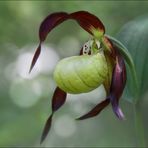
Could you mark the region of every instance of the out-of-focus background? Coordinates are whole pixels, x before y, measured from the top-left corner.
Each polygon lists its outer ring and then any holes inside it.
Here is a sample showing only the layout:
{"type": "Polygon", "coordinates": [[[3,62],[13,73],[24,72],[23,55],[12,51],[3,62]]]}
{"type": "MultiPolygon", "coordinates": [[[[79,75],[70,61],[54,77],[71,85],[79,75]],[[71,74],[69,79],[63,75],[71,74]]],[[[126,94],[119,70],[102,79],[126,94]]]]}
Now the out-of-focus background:
{"type": "MultiPolygon", "coordinates": [[[[41,22],[49,13],[60,11],[72,12],[80,10],[88,11],[99,17],[105,25],[107,34],[115,36],[123,25],[129,21],[137,17],[148,13],[148,2],[140,1],[78,1],[11,1],[1,1],[0,4],[0,146],[40,146],[39,142],[43,127],[47,118],[51,112],[51,99],[56,85],[53,79],[53,73],[54,67],[59,60],[65,57],[78,54],[81,47],[90,37],[84,30],[80,28],[76,22],[71,20],[65,22],[52,31],[43,45],[43,49],[39,59],[31,74],[28,74],[30,63],[35,50],[38,45],[38,29],[41,22]]],[[[50,133],[42,146],[68,146],[84,146],[99,147],[106,146],[136,146],[137,141],[136,137],[134,119],[133,107],[130,103],[122,99],[120,103],[123,111],[126,117],[125,121],[118,120],[113,113],[110,106],[105,109],[100,115],[95,118],[82,121],[75,121],[75,119],[86,112],[97,103],[104,99],[105,95],[103,87],[101,87],[90,93],[78,95],[68,95],[67,102],[55,115],[52,128],[50,133]]],[[[146,101],[142,104],[145,130],[148,131],[147,108],[148,102],[146,101]]],[[[147,99],[147,94],[143,96],[147,99]]]]}

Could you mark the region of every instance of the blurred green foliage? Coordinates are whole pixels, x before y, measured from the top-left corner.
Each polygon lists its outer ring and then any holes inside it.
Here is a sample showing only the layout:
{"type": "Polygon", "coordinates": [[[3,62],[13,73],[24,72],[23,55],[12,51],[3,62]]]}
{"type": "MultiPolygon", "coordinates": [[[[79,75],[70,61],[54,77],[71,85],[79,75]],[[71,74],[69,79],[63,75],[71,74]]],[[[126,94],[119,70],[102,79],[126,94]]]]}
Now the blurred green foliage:
{"type": "MultiPolygon", "coordinates": [[[[129,50],[133,58],[135,64],[139,86],[139,92],[138,96],[143,96],[147,92],[148,86],[147,76],[148,70],[148,66],[147,61],[148,57],[148,45],[147,41],[148,35],[148,15],[140,17],[136,18],[138,19],[133,20],[128,23],[122,28],[118,34],[118,38],[129,50]]],[[[132,94],[133,96],[135,93],[135,84],[133,83],[132,85],[132,83],[128,86],[127,90],[129,90],[132,94]]],[[[131,82],[131,80],[130,82],[131,77],[129,77],[128,85],[131,82]]],[[[138,101],[140,101],[139,99],[138,101]]],[[[140,97],[139,98],[140,100],[140,97]]]]}
{"type": "MultiPolygon", "coordinates": [[[[106,33],[110,35],[115,36],[122,26],[131,20],[139,16],[147,14],[148,5],[148,1],[5,1],[0,1],[0,146],[39,146],[39,140],[45,121],[50,113],[50,101],[55,85],[52,79],[52,72],[46,73],[41,73],[31,79],[24,78],[20,75],[15,66],[19,56],[27,52],[33,52],[38,43],[38,29],[41,22],[49,13],[60,11],[72,12],[80,10],[88,11],[94,14],[100,18],[106,27],[106,33]],[[21,96],[21,89],[15,89],[24,86],[24,81],[27,81],[24,87],[34,88],[33,83],[37,84],[37,94],[36,94],[39,98],[35,100],[33,104],[27,107],[20,104],[12,97],[17,96],[24,97],[24,93],[28,93],[27,89],[23,92],[23,96],[21,96]],[[38,90],[40,90],[42,94],[38,94],[38,90]],[[13,94],[12,90],[16,90],[13,94]]],[[[136,146],[137,141],[135,135],[132,103],[131,104],[123,100],[121,102],[121,106],[126,116],[127,120],[125,121],[119,121],[112,112],[111,106],[105,110],[96,118],[80,122],[73,121],[75,117],[80,115],[79,110],[88,110],[94,103],[78,99],[75,101],[67,103],[60,111],[55,118],[55,123],[61,116],[65,115],[72,120],[71,128],[75,126],[75,132],[66,137],[58,135],[54,127],[43,145],[48,146],[101,146],[127,146],[125,147],[136,146]],[[73,108],[73,106],[77,107],[75,113],[73,108]]],[[[77,54],[82,45],[90,36],[73,21],[68,21],[63,24],[52,31],[46,40],[46,44],[50,42],[50,46],[54,49],[60,58],[77,54]],[[65,42],[69,43],[68,39],[75,40],[76,46],[67,47],[65,42]],[[73,52],[74,47],[80,47],[73,52]]],[[[148,102],[146,93],[143,97],[142,109],[145,127],[145,131],[148,131],[147,108],[148,102]]],[[[24,59],[24,63],[20,66],[27,71],[26,64],[28,59],[24,59]]],[[[98,94],[92,94],[90,100],[98,97],[98,94]]],[[[27,103],[33,98],[26,98],[27,103]]],[[[61,127],[65,129],[67,127],[61,127]]]]}

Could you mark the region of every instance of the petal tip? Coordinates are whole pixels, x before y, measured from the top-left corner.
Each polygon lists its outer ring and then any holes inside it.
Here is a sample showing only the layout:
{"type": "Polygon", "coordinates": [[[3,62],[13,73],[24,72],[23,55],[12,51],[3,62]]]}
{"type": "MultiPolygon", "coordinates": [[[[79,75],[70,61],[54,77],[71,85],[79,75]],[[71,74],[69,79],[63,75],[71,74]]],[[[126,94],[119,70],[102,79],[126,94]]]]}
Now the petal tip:
{"type": "Polygon", "coordinates": [[[116,115],[118,118],[118,119],[123,120],[125,120],[125,117],[122,111],[119,107],[118,107],[114,109],[114,111],[116,115]]]}
{"type": "Polygon", "coordinates": [[[31,72],[36,63],[41,51],[41,43],[40,43],[36,50],[32,60],[31,65],[29,70],[29,74],[31,72]]]}
{"type": "Polygon", "coordinates": [[[43,131],[40,142],[41,145],[47,136],[50,130],[52,122],[52,119],[53,113],[52,113],[47,120],[45,125],[43,131]]]}
{"type": "Polygon", "coordinates": [[[88,119],[84,116],[82,116],[77,118],[74,120],[78,121],[86,119],[88,119]]]}

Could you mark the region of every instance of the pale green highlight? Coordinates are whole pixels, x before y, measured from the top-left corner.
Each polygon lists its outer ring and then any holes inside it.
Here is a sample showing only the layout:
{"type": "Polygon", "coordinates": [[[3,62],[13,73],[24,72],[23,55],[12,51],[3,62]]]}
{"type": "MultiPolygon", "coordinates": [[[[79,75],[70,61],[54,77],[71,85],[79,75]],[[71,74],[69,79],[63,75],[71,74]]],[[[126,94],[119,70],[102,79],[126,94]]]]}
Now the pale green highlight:
{"type": "Polygon", "coordinates": [[[104,34],[103,30],[98,29],[100,28],[97,29],[92,26],[91,25],[91,29],[90,29],[93,34],[93,37],[101,42],[102,38],[104,34]]]}

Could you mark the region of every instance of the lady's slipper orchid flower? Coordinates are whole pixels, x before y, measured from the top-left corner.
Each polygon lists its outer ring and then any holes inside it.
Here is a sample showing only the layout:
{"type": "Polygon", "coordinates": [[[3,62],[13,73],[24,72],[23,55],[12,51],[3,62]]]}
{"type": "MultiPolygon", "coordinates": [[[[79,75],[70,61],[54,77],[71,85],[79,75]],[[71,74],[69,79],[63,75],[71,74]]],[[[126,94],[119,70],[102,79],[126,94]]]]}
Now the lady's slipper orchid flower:
{"type": "Polygon", "coordinates": [[[105,107],[111,103],[114,112],[119,119],[123,119],[124,116],[119,106],[119,100],[123,92],[126,82],[126,69],[123,56],[120,52],[119,48],[113,43],[109,37],[105,35],[105,28],[103,24],[97,17],[92,14],[85,11],[78,11],[70,14],[63,12],[53,13],[49,15],[45,18],[41,24],[39,31],[39,36],[40,42],[38,47],[34,55],[30,69],[30,73],[40,54],[41,50],[41,45],[46,38],[49,32],[58,25],[65,21],[69,19],[73,19],[85,30],[92,35],[92,39],[85,43],[80,51],[80,55],[66,58],[60,61],[57,65],[54,72],[54,78],[57,84],[57,88],[55,90],[52,100],[52,112],[45,125],[41,139],[42,143],[49,131],[51,126],[52,118],[55,112],[64,104],[66,99],[67,93],[76,94],[82,93],[89,92],[93,90],[103,84],[106,91],[106,99],[100,103],[96,105],[93,109],[86,114],[76,119],[80,120],[93,117],[99,114],[105,107]]]}

